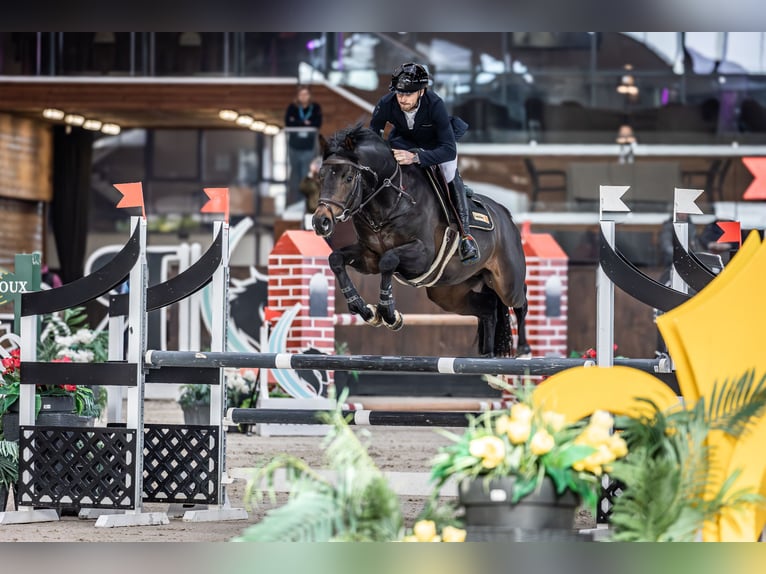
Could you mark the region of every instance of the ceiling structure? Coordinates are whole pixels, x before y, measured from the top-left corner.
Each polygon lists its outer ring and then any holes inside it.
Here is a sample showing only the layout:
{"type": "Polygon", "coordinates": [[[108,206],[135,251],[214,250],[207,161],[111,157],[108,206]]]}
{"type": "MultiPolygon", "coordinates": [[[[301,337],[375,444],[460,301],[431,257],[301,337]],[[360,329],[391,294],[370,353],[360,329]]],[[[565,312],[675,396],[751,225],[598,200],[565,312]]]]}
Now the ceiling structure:
{"type": "MultiPolygon", "coordinates": [[[[53,108],[118,125],[123,129],[138,128],[232,128],[232,122],[220,119],[218,112],[223,109],[229,109],[284,128],[284,115],[287,104],[295,97],[296,79],[272,78],[247,79],[207,78],[201,79],[177,78],[80,78],[0,77],[0,113],[8,113],[43,120],[42,109],[53,108]]],[[[314,100],[322,105],[326,122],[323,127],[329,132],[345,126],[371,111],[372,106],[350,94],[345,95],[325,84],[312,85],[314,100]]]]}

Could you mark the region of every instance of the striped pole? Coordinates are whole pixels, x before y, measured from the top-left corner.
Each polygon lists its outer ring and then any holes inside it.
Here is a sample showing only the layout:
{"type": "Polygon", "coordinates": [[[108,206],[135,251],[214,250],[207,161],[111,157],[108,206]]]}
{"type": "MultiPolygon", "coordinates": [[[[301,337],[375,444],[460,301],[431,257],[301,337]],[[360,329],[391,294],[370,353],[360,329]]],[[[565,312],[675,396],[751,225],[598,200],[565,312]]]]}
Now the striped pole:
{"type": "MultiPolygon", "coordinates": [[[[353,410],[342,410],[342,415],[348,420],[348,424],[360,426],[423,426],[446,427],[466,427],[468,423],[468,415],[478,416],[481,412],[436,412],[353,410]]],[[[321,424],[318,416],[322,411],[303,409],[273,409],[233,408],[227,411],[227,419],[235,424],[288,424],[311,425],[321,424]]]]}
{"type": "MultiPolygon", "coordinates": [[[[576,358],[538,358],[524,359],[502,358],[477,358],[357,355],[328,355],[280,353],[202,352],[149,350],[145,355],[145,364],[151,367],[160,367],[219,368],[223,367],[281,369],[309,369],[341,371],[372,371],[389,372],[518,375],[550,375],[569,368],[583,365],[590,366],[595,364],[592,360],[576,358]]],[[[613,364],[628,366],[652,373],[663,373],[670,372],[667,358],[654,359],[615,359],[613,364]]]]}

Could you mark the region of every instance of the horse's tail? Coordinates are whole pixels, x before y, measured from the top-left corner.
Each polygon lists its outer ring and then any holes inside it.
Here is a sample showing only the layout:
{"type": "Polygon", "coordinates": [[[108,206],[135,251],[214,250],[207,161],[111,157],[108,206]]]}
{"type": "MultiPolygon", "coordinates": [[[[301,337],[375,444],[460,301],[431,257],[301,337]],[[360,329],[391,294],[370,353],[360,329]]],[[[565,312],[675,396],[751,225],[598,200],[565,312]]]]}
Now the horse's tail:
{"type": "Polygon", "coordinates": [[[512,333],[510,323],[509,307],[495,294],[496,306],[496,322],[494,340],[494,355],[497,357],[510,357],[512,349],[512,333]]]}

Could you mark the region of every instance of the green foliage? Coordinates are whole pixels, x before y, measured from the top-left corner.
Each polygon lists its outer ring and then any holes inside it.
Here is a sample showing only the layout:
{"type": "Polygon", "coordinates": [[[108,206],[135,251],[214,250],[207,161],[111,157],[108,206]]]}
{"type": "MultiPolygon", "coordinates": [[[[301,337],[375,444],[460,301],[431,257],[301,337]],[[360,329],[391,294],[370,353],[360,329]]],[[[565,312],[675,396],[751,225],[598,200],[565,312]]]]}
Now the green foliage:
{"type": "Polygon", "coordinates": [[[275,503],[274,479],[278,471],[284,472],[291,489],[287,503],[268,512],[264,520],[246,529],[235,541],[369,541],[378,542],[399,540],[402,534],[402,518],[398,499],[368,453],[367,448],[351,429],[343,417],[341,407],[345,398],[345,392],[338,400],[336,410],[319,414],[321,422],[328,424],[330,429],[322,445],[327,466],[336,476],[332,480],[322,473],[312,469],[301,459],[285,454],[275,457],[254,471],[248,485],[246,500],[248,504],[258,504],[266,495],[275,503]]]}
{"type": "Polygon", "coordinates": [[[738,473],[728,476],[717,492],[711,493],[709,487],[710,475],[721,470],[710,467],[710,450],[706,441],[711,430],[720,430],[735,438],[743,435],[754,420],[763,414],[766,407],[766,375],[756,385],[754,371],[749,371],[737,380],[726,381],[720,387],[716,385],[708,400],[703,397],[690,408],[678,408],[663,412],[653,403],[647,400],[655,412],[639,419],[619,418],[618,423],[624,430],[623,435],[628,445],[629,453],[625,458],[614,463],[610,476],[626,485],[623,493],[615,499],[610,520],[614,533],[613,541],[693,541],[705,521],[714,519],[724,508],[735,509],[746,503],[763,504],[762,497],[748,490],[730,491],[738,473]]]}
{"type": "Polygon", "coordinates": [[[9,485],[15,483],[18,479],[18,446],[16,442],[12,441],[0,440],[0,485],[9,485]]]}
{"type": "Polygon", "coordinates": [[[210,404],[210,385],[204,384],[185,384],[181,386],[181,393],[177,402],[183,407],[187,407],[202,404],[210,404]]]}

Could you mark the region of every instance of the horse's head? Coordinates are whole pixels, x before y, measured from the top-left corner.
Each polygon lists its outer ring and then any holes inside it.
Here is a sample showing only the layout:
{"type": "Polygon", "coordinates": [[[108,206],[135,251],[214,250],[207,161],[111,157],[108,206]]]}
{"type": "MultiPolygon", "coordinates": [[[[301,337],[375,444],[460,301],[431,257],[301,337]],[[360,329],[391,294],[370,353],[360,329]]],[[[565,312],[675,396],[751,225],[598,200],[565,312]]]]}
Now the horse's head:
{"type": "Polygon", "coordinates": [[[356,213],[363,205],[368,193],[377,189],[380,183],[378,173],[392,163],[396,165],[390,149],[383,139],[370,130],[357,126],[338,132],[332,137],[323,150],[323,163],[319,173],[320,195],[312,220],[312,226],[317,234],[324,237],[331,235],[337,222],[343,222],[356,213]]]}

